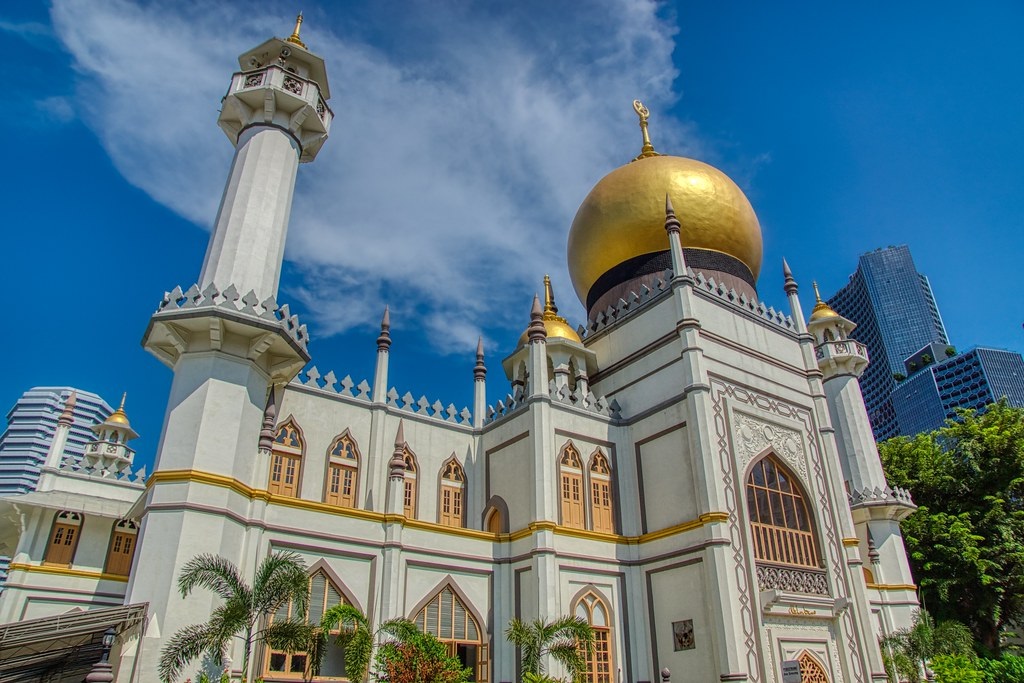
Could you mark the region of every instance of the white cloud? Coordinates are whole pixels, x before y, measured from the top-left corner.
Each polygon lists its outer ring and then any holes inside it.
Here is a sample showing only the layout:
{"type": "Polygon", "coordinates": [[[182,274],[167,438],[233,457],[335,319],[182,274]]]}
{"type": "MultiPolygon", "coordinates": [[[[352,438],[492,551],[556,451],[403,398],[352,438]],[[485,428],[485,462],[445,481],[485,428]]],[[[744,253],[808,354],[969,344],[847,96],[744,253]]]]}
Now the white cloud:
{"type": "Polygon", "coordinates": [[[48,121],[59,123],[67,123],[73,119],[75,115],[74,109],[68,97],[58,96],[50,96],[35,101],[34,105],[38,113],[48,121]]]}
{"type": "MultiPolygon", "coordinates": [[[[310,48],[327,59],[335,116],[332,136],[314,164],[301,168],[286,255],[302,278],[286,282],[281,299],[299,299],[311,310],[313,335],[337,332],[359,325],[376,326],[384,301],[391,303],[396,328],[415,320],[442,351],[472,349],[481,330],[525,326],[532,297],[544,273],[551,273],[563,312],[582,316],[565,272],[565,236],[578,205],[598,178],[636,153],[640,140],[629,102],[640,96],[655,114],[651,124],[660,147],[691,153],[682,125],[656,115],[673,104],[673,26],[658,17],[655,3],[632,0],[598,0],[553,8],[547,3],[467,8],[460,5],[373,3],[355,19],[324,10],[307,12],[303,35],[310,48]]],[[[230,159],[227,142],[215,124],[216,111],[239,52],[291,27],[289,16],[254,15],[250,5],[129,4],[121,0],[56,0],[52,13],[57,35],[74,57],[80,76],[80,107],[124,177],[173,210],[205,227],[212,223],[230,159]]]]}

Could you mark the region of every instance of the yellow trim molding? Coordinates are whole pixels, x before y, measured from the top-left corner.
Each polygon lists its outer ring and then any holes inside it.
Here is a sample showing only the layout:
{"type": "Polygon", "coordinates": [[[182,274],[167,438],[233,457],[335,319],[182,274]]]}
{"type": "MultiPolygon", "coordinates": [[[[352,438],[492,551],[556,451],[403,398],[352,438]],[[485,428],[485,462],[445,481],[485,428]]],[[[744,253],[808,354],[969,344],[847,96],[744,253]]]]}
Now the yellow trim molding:
{"type": "Polygon", "coordinates": [[[557,535],[624,544],[645,543],[662,539],[699,528],[707,524],[727,522],[730,514],[723,512],[704,513],[696,519],[638,536],[627,536],[562,526],[550,521],[538,521],[530,523],[527,527],[508,533],[498,534],[471,529],[451,527],[421,520],[407,518],[403,515],[387,514],[354,508],[341,507],[321,502],[273,494],[264,489],[255,489],[231,477],[194,470],[166,470],[153,473],[146,482],[146,487],[150,488],[158,484],[183,483],[197,483],[228,489],[252,500],[261,500],[274,505],[350,517],[387,524],[400,523],[408,528],[442,533],[493,542],[503,542],[516,541],[530,536],[537,531],[551,531],[557,535]]]}
{"type": "Polygon", "coordinates": [[[77,569],[67,567],[57,566],[34,565],[23,563],[11,563],[9,567],[9,572],[20,571],[24,571],[28,573],[39,573],[80,578],[124,582],[128,582],[129,576],[111,574],[97,571],[77,569]]]}
{"type": "Polygon", "coordinates": [[[867,583],[867,588],[883,591],[900,591],[905,590],[916,591],[918,586],[911,584],[883,584],[867,583]]]}
{"type": "Polygon", "coordinates": [[[841,543],[845,546],[850,547],[854,547],[859,545],[859,538],[843,538],[841,543]]]}

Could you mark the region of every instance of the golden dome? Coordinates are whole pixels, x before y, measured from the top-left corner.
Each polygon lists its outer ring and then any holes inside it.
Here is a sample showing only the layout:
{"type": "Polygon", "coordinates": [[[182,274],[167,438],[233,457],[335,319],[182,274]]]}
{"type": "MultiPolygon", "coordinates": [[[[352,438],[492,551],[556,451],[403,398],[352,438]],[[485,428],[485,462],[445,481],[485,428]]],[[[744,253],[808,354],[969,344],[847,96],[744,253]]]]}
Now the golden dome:
{"type": "Polygon", "coordinates": [[[126,392],[122,397],[120,405],[105,421],[105,424],[111,424],[122,425],[126,427],[131,427],[127,416],[124,410],[124,406],[126,398],[126,392]]]}
{"type": "MultiPolygon", "coordinates": [[[[554,300],[553,292],[549,275],[544,275],[545,301],[542,319],[548,339],[557,338],[564,339],[578,343],[582,343],[580,336],[571,326],[565,318],[557,315],[558,310],[554,300]]],[[[517,348],[525,345],[528,341],[529,328],[526,329],[518,340],[517,348]]]]}
{"type": "Polygon", "coordinates": [[[609,173],[596,184],[578,210],[568,237],[568,267],[575,291],[585,306],[591,289],[603,274],[635,257],[667,251],[670,245],[664,227],[666,193],[670,196],[681,224],[681,239],[684,247],[724,253],[744,263],[756,281],[762,261],[762,240],[759,222],[746,196],[728,176],[710,165],[688,158],[663,155],[654,152],[646,132],[646,110],[638,101],[633,106],[641,117],[641,128],[644,133],[644,150],[636,160],[609,173]]]}
{"type": "Polygon", "coordinates": [[[819,320],[829,318],[834,318],[841,317],[830,306],[821,299],[816,281],[812,283],[816,299],[816,303],[812,311],[810,318],[811,321],[819,320]]]}

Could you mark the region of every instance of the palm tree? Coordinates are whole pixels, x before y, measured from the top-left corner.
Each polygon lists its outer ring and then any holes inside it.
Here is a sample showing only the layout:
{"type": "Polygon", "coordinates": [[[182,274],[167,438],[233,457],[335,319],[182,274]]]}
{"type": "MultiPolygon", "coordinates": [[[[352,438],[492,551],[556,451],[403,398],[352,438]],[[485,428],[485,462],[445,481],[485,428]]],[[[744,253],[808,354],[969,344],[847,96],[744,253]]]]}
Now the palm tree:
{"type": "Polygon", "coordinates": [[[973,656],[973,637],[969,628],[956,621],[945,621],[936,623],[927,610],[921,609],[914,613],[912,627],[897,630],[881,639],[880,643],[890,680],[896,679],[909,681],[909,683],[921,683],[921,671],[927,671],[929,660],[938,655],[964,655],[973,656]]]}
{"type": "Polygon", "coordinates": [[[341,629],[335,642],[344,648],[345,676],[354,683],[360,683],[366,679],[373,653],[375,638],[384,635],[403,643],[419,630],[410,620],[398,618],[383,623],[375,634],[371,629],[367,617],[356,607],[346,604],[339,604],[326,610],[306,649],[309,657],[309,677],[319,676],[329,642],[329,634],[336,629],[341,629]]]}
{"type": "Polygon", "coordinates": [[[536,677],[543,676],[545,661],[548,655],[564,667],[571,680],[579,680],[586,669],[587,658],[593,650],[594,630],[587,621],[579,617],[571,616],[564,616],[552,622],[546,622],[538,619],[528,623],[515,619],[511,620],[505,634],[507,640],[520,649],[523,673],[536,677]]]}
{"type": "Polygon", "coordinates": [[[184,599],[196,588],[206,588],[222,598],[225,602],[215,609],[206,623],[187,626],[175,633],[162,650],[158,670],[161,681],[168,683],[178,677],[185,665],[208,652],[220,661],[232,639],[241,633],[244,643],[243,680],[247,680],[252,647],[256,642],[266,642],[276,649],[293,651],[302,649],[310,637],[310,627],[302,620],[280,620],[259,629],[259,623],[290,601],[295,605],[294,614],[305,616],[309,597],[309,581],[302,559],[294,552],[276,552],[265,558],[256,571],[252,587],[248,585],[235,565],[223,557],[206,554],[196,556],[183,566],[178,579],[178,589],[184,599]]]}

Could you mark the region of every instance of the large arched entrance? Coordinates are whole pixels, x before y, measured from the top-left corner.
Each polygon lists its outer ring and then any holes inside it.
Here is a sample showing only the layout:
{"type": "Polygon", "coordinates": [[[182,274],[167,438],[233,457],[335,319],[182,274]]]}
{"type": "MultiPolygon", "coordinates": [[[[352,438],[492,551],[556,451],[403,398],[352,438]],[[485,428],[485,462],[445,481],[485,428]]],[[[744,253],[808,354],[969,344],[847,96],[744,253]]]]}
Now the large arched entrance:
{"type": "Polygon", "coordinates": [[[488,681],[489,663],[487,637],[486,633],[466,605],[455,592],[449,583],[441,589],[423,606],[414,619],[416,626],[422,631],[432,634],[448,647],[449,654],[457,656],[464,666],[472,669],[472,680],[482,683],[488,681]]]}

